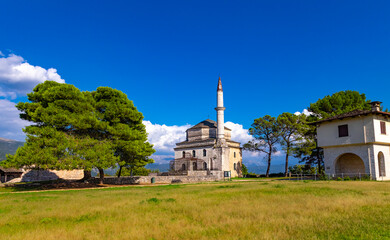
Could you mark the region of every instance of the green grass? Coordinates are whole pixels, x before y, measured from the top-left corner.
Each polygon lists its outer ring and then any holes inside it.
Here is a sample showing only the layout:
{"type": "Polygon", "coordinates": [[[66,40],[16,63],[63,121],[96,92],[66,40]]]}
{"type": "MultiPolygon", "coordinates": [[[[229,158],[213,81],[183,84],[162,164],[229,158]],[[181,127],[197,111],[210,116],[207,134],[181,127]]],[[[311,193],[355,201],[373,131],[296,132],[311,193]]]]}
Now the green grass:
{"type": "Polygon", "coordinates": [[[291,181],[274,181],[236,182],[229,182],[157,186],[144,187],[138,186],[98,189],[32,192],[0,192],[0,239],[146,239],[390,239],[390,182],[318,181],[295,182],[291,181]]]}

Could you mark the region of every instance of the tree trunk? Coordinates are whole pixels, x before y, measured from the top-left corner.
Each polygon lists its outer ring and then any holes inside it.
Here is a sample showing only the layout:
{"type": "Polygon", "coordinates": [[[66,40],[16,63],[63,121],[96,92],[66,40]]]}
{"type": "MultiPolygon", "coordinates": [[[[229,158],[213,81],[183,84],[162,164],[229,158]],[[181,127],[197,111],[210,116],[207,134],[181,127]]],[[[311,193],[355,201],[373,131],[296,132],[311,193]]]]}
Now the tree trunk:
{"type": "Polygon", "coordinates": [[[322,170],[321,163],[318,153],[317,155],[317,171],[318,175],[322,175],[323,171],[322,170]]]}
{"type": "Polygon", "coordinates": [[[271,153],[269,153],[268,156],[268,163],[266,175],[267,179],[269,176],[269,174],[271,162],[271,153]]]}
{"type": "Polygon", "coordinates": [[[291,146],[287,145],[286,153],[285,164],[285,177],[288,177],[288,160],[290,152],[290,147],[291,146]]]}
{"type": "Polygon", "coordinates": [[[103,184],[104,176],[104,169],[100,168],[99,169],[99,179],[100,179],[99,183],[102,184],[103,184]]]}
{"type": "Polygon", "coordinates": [[[123,166],[120,166],[118,173],[118,178],[120,178],[121,174],[121,173],[123,166]]]}
{"type": "Polygon", "coordinates": [[[133,167],[131,167],[130,174],[130,176],[133,176],[133,167]]]}
{"type": "Polygon", "coordinates": [[[288,159],[289,155],[287,154],[286,153],[285,167],[285,177],[288,177],[288,159]]]}
{"type": "Polygon", "coordinates": [[[87,180],[91,179],[91,171],[84,170],[84,175],[83,180],[87,180]]]}

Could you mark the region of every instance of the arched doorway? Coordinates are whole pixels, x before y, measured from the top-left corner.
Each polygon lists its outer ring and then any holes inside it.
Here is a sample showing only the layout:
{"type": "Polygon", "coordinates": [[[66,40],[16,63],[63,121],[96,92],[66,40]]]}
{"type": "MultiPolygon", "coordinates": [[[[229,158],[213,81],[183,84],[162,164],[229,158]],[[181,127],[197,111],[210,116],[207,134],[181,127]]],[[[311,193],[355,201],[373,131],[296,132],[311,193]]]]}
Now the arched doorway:
{"type": "Polygon", "coordinates": [[[197,163],[195,162],[193,162],[193,170],[197,170],[197,163]]]}
{"type": "Polygon", "coordinates": [[[365,172],[365,166],[363,161],[358,155],[350,153],[345,153],[347,154],[343,154],[336,160],[335,167],[336,175],[339,176],[343,176],[341,175],[348,176],[359,176],[359,174],[364,174],[365,172]]]}
{"type": "Polygon", "coordinates": [[[206,170],[207,170],[207,163],[205,161],[203,164],[203,169],[206,170]]]}
{"type": "Polygon", "coordinates": [[[184,164],[182,164],[182,170],[185,171],[186,169],[186,165],[184,164]]]}
{"type": "Polygon", "coordinates": [[[378,163],[379,177],[384,177],[386,176],[385,165],[385,161],[383,152],[379,152],[378,155],[378,163]]]}

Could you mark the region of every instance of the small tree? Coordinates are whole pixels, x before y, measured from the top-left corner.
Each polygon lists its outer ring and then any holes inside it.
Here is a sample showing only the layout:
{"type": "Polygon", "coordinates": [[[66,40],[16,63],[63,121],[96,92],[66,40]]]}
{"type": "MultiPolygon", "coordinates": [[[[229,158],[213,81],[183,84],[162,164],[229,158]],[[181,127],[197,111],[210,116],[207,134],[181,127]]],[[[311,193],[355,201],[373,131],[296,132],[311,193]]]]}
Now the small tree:
{"type": "Polygon", "coordinates": [[[253,126],[249,129],[249,133],[253,136],[255,140],[249,142],[244,145],[244,149],[249,151],[260,152],[266,153],[267,163],[267,168],[266,177],[269,177],[270,166],[271,164],[272,154],[277,151],[276,145],[279,141],[279,133],[275,117],[273,117],[266,115],[261,118],[255,119],[253,124],[250,126],[253,126]]]}
{"type": "Polygon", "coordinates": [[[288,172],[288,163],[289,157],[292,153],[292,150],[295,145],[303,140],[302,134],[305,129],[305,114],[297,115],[285,112],[278,116],[277,121],[277,126],[280,138],[280,142],[286,154],[285,159],[285,175],[287,178],[288,172]]]}
{"type": "Polygon", "coordinates": [[[247,165],[242,164],[242,173],[245,178],[248,173],[248,170],[246,166],[247,165]]]}

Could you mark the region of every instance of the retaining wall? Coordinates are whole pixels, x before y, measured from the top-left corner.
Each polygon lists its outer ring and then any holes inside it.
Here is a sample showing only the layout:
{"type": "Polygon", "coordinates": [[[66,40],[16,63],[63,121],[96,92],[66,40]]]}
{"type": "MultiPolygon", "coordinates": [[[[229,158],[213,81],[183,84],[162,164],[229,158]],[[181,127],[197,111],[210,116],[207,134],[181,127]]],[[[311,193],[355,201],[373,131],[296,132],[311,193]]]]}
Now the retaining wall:
{"type": "MultiPolygon", "coordinates": [[[[167,184],[176,183],[191,183],[204,182],[217,181],[221,179],[217,176],[209,175],[207,176],[144,176],[122,177],[105,177],[104,180],[104,184],[120,185],[123,184],[149,184],[152,182],[152,178],[154,178],[155,183],[163,183],[167,184]]],[[[99,179],[94,177],[91,181],[98,183],[99,179]]]]}

